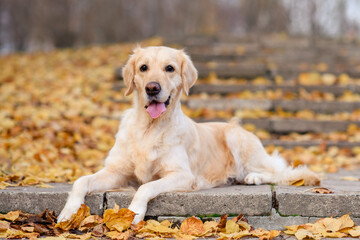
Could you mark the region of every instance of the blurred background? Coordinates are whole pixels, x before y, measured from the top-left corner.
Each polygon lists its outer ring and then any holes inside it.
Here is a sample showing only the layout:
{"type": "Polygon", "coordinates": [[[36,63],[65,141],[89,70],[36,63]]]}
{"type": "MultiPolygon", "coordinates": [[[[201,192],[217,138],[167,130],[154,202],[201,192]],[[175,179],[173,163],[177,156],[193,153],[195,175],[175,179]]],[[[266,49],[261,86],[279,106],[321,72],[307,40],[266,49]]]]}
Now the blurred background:
{"type": "Polygon", "coordinates": [[[136,41],[155,36],[161,37],[171,42],[180,42],[187,38],[196,36],[221,37],[227,36],[246,37],[251,36],[259,38],[272,33],[280,33],[292,36],[304,36],[312,38],[326,37],[351,41],[357,39],[360,35],[360,2],[356,0],[305,0],[301,1],[291,0],[176,0],[169,1],[165,0],[132,1],[126,0],[65,0],[61,1],[25,0],[0,0],[0,53],[5,54],[17,51],[28,51],[49,50],[60,47],[74,47],[128,41],[136,41]]]}
{"type": "Polygon", "coordinates": [[[131,97],[124,97],[121,69],[138,43],[142,46],[161,45],[186,49],[199,72],[199,81],[190,91],[190,95],[182,97],[183,112],[198,122],[209,121],[226,121],[235,116],[241,119],[243,127],[255,133],[262,141],[269,153],[277,149],[293,165],[307,164],[313,171],[324,173],[336,173],[345,170],[356,170],[360,165],[360,0],[126,0],[0,0],[0,188],[17,185],[33,185],[46,182],[71,182],[81,176],[95,172],[102,168],[103,160],[112,146],[122,113],[131,106],[131,97]]]}

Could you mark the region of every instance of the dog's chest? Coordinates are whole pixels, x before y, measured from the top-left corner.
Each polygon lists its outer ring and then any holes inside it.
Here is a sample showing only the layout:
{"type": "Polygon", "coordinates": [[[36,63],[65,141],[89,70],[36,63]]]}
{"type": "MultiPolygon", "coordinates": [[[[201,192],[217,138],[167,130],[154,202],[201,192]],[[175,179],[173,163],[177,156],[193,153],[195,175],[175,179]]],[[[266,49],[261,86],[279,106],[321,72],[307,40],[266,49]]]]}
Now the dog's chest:
{"type": "Polygon", "coordinates": [[[133,164],[134,168],[134,173],[136,177],[139,181],[143,183],[148,182],[154,179],[158,173],[160,168],[162,159],[164,155],[167,151],[167,147],[164,143],[164,138],[160,135],[155,136],[151,135],[148,136],[146,135],[141,136],[140,134],[136,134],[131,145],[128,149],[128,153],[133,164]]]}

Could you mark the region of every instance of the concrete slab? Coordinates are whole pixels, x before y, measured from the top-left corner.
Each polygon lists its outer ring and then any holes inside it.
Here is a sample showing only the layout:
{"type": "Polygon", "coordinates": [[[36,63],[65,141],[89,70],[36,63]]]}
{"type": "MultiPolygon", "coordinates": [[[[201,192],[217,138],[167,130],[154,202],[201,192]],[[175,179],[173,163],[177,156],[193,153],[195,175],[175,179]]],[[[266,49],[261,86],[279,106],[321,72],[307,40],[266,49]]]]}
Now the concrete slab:
{"type": "Polygon", "coordinates": [[[275,186],[276,195],[276,199],[278,207],[278,211],[283,215],[295,215],[313,217],[327,217],[332,216],[337,217],[349,213],[355,218],[360,218],[360,181],[350,181],[340,180],[344,176],[352,176],[360,178],[360,172],[348,172],[344,171],[337,174],[328,175],[327,179],[322,182],[322,186],[334,192],[333,194],[318,194],[311,191],[311,187],[275,186]]]}
{"type": "MultiPolygon", "coordinates": [[[[37,188],[33,186],[23,187],[9,187],[9,188],[0,190],[0,212],[6,213],[10,211],[19,210],[30,213],[39,213],[46,209],[54,211],[58,214],[60,213],[66,202],[68,194],[71,190],[72,185],[68,184],[58,183],[49,184],[55,187],[53,188],[37,188]]],[[[86,196],[85,200],[85,204],[89,206],[92,213],[97,214],[103,214],[103,193],[95,193],[86,196]]]]}
{"type": "MultiPolygon", "coordinates": [[[[237,186],[233,186],[193,192],[184,192],[168,193],[162,194],[150,201],[148,205],[147,216],[159,216],[163,215],[174,216],[188,216],[197,215],[224,214],[232,213],[236,214],[240,213],[253,216],[265,216],[270,214],[272,203],[272,195],[270,186],[266,185],[258,186],[249,186],[239,185],[237,186]]],[[[116,192],[110,192],[106,194],[107,207],[112,208],[116,202],[121,207],[128,207],[131,198],[130,193],[116,192]]]]}

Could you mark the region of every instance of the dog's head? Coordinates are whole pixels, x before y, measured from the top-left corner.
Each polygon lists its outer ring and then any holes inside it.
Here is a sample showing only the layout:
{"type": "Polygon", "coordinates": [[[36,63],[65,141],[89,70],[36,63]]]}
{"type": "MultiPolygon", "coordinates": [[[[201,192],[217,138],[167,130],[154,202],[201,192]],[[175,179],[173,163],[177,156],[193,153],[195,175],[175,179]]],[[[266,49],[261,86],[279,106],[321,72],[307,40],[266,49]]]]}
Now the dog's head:
{"type": "Polygon", "coordinates": [[[143,105],[144,111],[148,112],[151,118],[155,119],[161,116],[174,101],[178,101],[182,91],[188,94],[190,88],[195,82],[197,78],[197,72],[190,58],[181,50],[165,47],[150,47],[146,48],[138,48],[134,50],[134,54],[132,55],[123,69],[123,77],[126,88],[125,95],[128,95],[135,91],[137,92],[138,103],[143,105]]]}

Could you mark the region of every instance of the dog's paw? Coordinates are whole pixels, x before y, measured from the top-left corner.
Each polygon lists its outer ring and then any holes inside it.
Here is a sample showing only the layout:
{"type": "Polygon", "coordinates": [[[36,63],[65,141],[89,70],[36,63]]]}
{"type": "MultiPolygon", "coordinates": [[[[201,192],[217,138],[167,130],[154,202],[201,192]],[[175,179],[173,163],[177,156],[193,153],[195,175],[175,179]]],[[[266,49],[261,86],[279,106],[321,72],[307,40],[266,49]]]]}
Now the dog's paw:
{"type": "Polygon", "coordinates": [[[146,211],[146,205],[144,206],[139,206],[141,205],[135,206],[135,204],[131,204],[128,208],[136,214],[132,223],[135,225],[144,219],[146,211]]]}
{"type": "Polygon", "coordinates": [[[246,184],[251,184],[260,185],[260,184],[264,183],[264,176],[262,174],[258,173],[249,173],[245,178],[245,180],[244,180],[246,184]]]}
{"type": "Polygon", "coordinates": [[[71,204],[67,203],[64,208],[61,212],[57,219],[57,221],[58,223],[69,220],[72,216],[74,214],[77,212],[81,205],[81,203],[79,204],[71,204]]]}

